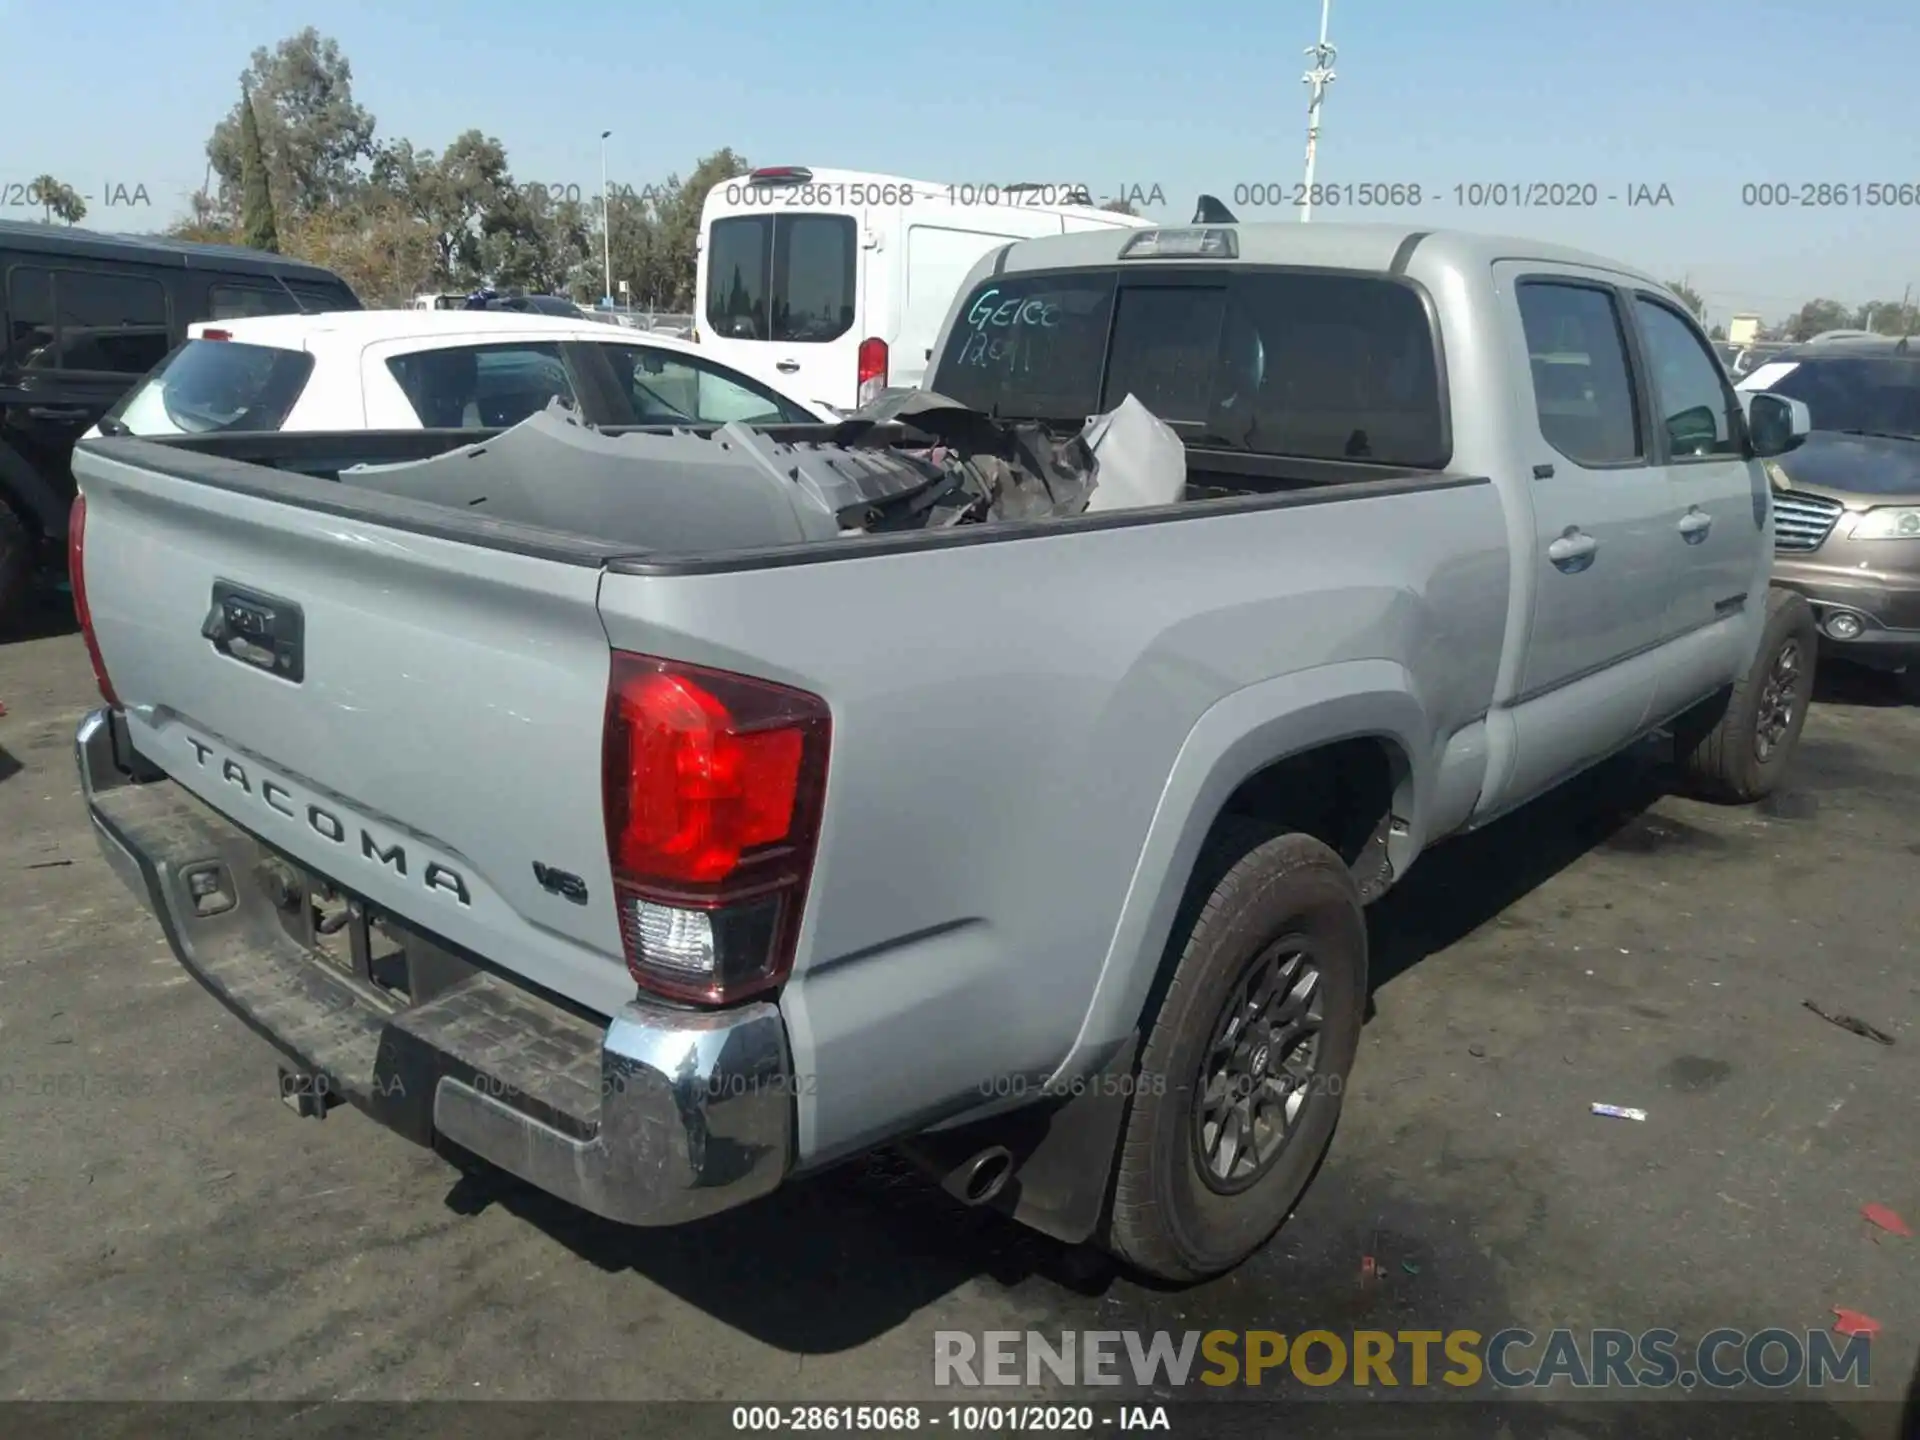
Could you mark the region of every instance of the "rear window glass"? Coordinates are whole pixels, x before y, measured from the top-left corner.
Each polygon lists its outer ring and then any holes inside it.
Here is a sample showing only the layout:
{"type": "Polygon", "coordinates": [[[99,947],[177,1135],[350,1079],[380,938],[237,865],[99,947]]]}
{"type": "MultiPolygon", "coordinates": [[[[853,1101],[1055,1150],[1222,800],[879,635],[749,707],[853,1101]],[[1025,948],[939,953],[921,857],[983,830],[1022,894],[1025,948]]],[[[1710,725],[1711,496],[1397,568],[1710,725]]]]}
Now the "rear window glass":
{"type": "Polygon", "coordinates": [[[1114,278],[1110,273],[1083,272],[1066,275],[1016,277],[983,283],[963,302],[946,341],[936,375],[936,390],[961,404],[1005,418],[1048,419],[1077,422],[1099,411],[1103,367],[1114,302],[1114,278]]]}
{"type": "Polygon", "coordinates": [[[843,337],[855,323],[858,235],[852,216],[783,213],[776,216],[735,216],[713,222],[708,239],[707,319],[715,337],[795,343],[823,343],[843,337]]]}
{"type": "Polygon", "coordinates": [[[312,357],[304,352],[225,341],[192,340],[179,347],[110,411],[108,417],[136,435],[196,434],[278,430],[296,403],[314,366],[312,357]]]}
{"type": "Polygon", "coordinates": [[[1413,289],[1383,278],[1258,270],[1211,283],[1156,283],[1151,273],[1130,274],[1116,305],[1112,272],[998,279],[981,285],[964,302],[942,354],[933,386],[957,401],[1001,415],[1071,423],[1112,408],[1131,394],[1161,418],[1184,427],[1190,443],[1284,457],[1344,460],[1417,468],[1443,468],[1451,459],[1434,338],[1425,307],[1413,289]]]}

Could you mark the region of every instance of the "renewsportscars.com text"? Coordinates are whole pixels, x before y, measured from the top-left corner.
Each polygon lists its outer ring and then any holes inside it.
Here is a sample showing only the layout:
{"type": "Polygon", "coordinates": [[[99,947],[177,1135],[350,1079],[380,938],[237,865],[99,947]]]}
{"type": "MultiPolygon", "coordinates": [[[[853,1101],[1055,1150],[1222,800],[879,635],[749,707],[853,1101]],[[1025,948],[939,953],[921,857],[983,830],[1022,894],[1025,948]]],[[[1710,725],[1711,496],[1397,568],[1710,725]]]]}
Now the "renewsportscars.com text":
{"type": "Polygon", "coordinates": [[[1841,1338],[1826,1330],[1716,1329],[1703,1336],[1689,1354],[1676,1330],[1556,1329],[1538,1333],[1517,1326],[1488,1334],[1472,1330],[1236,1331],[934,1332],[934,1384],[945,1387],[1070,1385],[1211,1386],[1348,1385],[1361,1388],[1494,1387],[1506,1390],[1560,1386],[1581,1390],[1710,1389],[1870,1386],[1871,1343],[1864,1334],[1841,1338]]]}

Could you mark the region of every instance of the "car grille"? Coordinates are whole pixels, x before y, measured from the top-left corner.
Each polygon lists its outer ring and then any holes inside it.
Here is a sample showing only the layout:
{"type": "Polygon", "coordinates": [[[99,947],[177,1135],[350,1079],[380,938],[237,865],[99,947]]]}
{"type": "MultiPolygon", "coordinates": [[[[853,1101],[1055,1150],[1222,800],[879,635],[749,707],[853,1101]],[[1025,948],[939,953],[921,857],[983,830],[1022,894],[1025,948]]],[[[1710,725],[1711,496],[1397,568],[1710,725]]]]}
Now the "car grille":
{"type": "Polygon", "coordinates": [[[1789,491],[1774,493],[1776,550],[1783,552],[1807,552],[1815,550],[1825,541],[1844,508],[1840,502],[1806,493],[1789,491]]]}

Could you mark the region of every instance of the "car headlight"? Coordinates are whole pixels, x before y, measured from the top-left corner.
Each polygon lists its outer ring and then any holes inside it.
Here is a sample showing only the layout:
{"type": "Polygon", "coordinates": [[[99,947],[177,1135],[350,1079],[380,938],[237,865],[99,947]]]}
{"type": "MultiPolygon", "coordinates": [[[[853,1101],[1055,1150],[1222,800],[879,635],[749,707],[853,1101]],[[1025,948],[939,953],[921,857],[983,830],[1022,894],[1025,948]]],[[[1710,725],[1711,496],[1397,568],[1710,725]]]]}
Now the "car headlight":
{"type": "Polygon", "coordinates": [[[1920,506],[1894,506],[1870,509],[1861,514],[1854,524],[1850,536],[1853,540],[1895,539],[1920,540],[1920,506]]]}
{"type": "Polygon", "coordinates": [[[1791,488],[1790,478],[1782,467],[1772,460],[1763,460],[1763,468],[1773,488],[1778,491],[1785,491],[1791,488]]]}

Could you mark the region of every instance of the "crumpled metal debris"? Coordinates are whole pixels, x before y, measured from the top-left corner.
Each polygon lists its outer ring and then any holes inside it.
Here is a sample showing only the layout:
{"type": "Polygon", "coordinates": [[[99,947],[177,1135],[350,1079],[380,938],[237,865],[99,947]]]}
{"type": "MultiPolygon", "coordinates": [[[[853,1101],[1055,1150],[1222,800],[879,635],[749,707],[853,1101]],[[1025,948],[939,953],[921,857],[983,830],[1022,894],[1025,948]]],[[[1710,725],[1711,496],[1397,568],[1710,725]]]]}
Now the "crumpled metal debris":
{"type": "Polygon", "coordinates": [[[1032,521],[1176,501],[1185,494],[1185,451],[1178,437],[1133,397],[1064,440],[1035,421],[1001,421],[931,392],[901,390],[806,441],[783,440],[736,422],[703,435],[691,429],[604,434],[557,404],[488,440],[422,461],[350,467],[340,473],[340,482],[659,551],[734,549],[975,523],[1032,521]]]}

